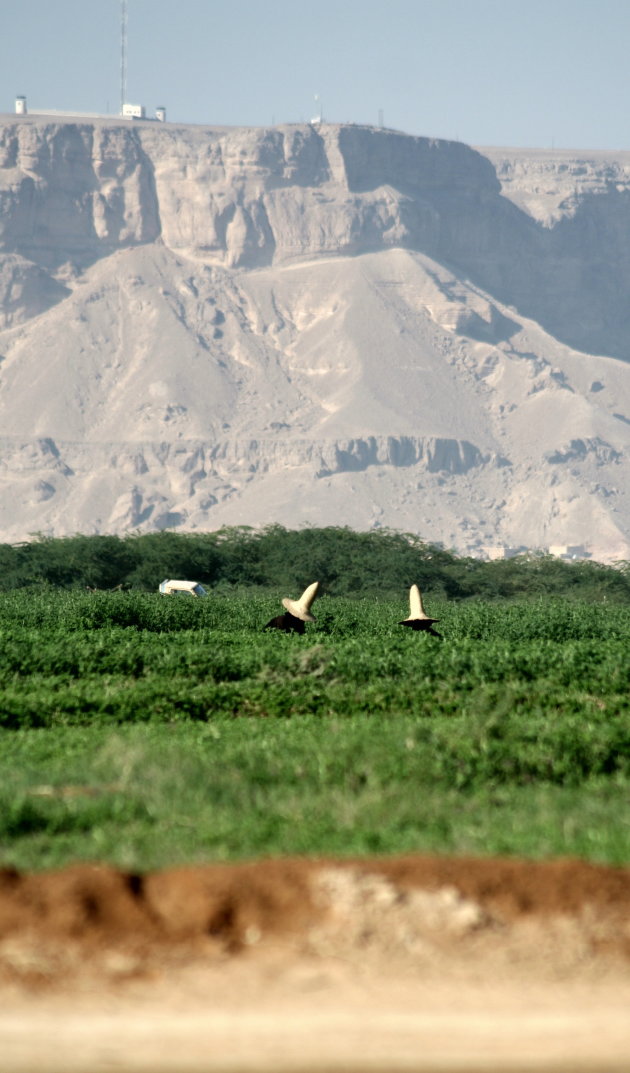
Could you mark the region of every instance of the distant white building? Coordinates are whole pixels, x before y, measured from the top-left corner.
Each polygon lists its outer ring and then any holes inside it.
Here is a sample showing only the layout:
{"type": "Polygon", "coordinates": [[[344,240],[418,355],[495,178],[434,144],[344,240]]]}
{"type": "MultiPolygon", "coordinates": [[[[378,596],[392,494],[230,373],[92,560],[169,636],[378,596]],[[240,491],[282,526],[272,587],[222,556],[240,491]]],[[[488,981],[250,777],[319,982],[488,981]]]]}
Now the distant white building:
{"type": "Polygon", "coordinates": [[[590,557],[590,554],[584,545],[552,545],[547,549],[550,555],[566,560],[576,560],[590,557]]]}
{"type": "Polygon", "coordinates": [[[490,560],[508,560],[522,553],[525,549],[522,547],[513,547],[499,545],[495,546],[483,546],[478,549],[484,557],[490,560]]]}
{"type": "MultiPolygon", "coordinates": [[[[36,110],[30,114],[41,115],[60,116],[66,118],[72,117],[81,118],[111,118],[109,114],[99,113],[87,113],[64,111],[53,109],[36,110]]],[[[126,119],[147,119],[145,105],[125,103],[122,108],[121,116],[126,119]]],[[[24,116],[28,115],[27,98],[23,95],[17,95],[15,99],[15,114],[24,116]]],[[[160,122],[166,122],[166,107],[162,105],[156,107],[154,120],[160,122]]]]}
{"type": "Polygon", "coordinates": [[[145,119],[146,114],[144,105],[124,103],[122,109],[122,113],[123,118],[136,119],[145,119]]]}

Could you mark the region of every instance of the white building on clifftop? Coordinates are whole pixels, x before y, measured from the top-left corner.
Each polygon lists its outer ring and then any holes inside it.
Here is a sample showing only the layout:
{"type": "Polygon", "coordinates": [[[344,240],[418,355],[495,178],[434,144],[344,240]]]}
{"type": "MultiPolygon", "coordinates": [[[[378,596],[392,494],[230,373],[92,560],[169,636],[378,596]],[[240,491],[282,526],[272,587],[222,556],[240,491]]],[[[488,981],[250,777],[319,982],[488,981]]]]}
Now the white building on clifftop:
{"type": "MultiPolygon", "coordinates": [[[[116,117],[106,113],[88,113],[50,109],[37,109],[28,113],[26,96],[17,95],[15,99],[15,114],[23,116],[29,115],[65,117],[63,118],[111,119],[116,117]]],[[[145,105],[138,104],[124,103],[120,114],[121,118],[132,120],[136,119],[162,122],[166,122],[166,109],[163,105],[156,107],[154,117],[147,116],[145,105]]]]}

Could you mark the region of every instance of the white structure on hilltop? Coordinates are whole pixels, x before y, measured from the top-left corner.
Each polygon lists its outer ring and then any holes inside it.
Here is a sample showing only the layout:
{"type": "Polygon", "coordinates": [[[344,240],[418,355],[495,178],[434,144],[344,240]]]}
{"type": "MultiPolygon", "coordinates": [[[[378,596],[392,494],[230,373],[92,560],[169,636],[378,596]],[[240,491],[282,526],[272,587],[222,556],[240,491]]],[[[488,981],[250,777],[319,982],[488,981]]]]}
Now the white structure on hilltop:
{"type": "Polygon", "coordinates": [[[121,114],[123,118],[140,119],[144,119],[146,116],[144,105],[139,104],[123,103],[121,114]]]}
{"type": "MultiPolygon", "coordinates": [[[[127,7],[127,0],[121,0],[121,43],[120,66],[120,114],[123,118],[143,120],[147,118],[144,105],[137,105],[129,103],[126,98],[127,92],[127,24],[128,20],[127,7]]],[[[155,113],[155,120],[162,122],[166,122],[166,110],[164,106],[157,106],[155,113]]]]}
{"type": "MultiPolygon", "coordinates": [[[[110,114],[67,111],[55,109],[36,109],[29,112],[27,106],[27,98],[22,95],[17,95],[15,101],[15,114],[21,116],[33,115],[38,116],[55,116],[69,118],[107,119],[113,118],[110,114]]],[[[166,108],[162,105],[155,108],[155,118],[146,116],[145,105],[125,103],[122,109],[121,118],[128,119],[139,119],[153,121],[166,122],[166,108]]]]}
{"type": "MultiPolygon", "coordinates": [[[[121,57],[120,90],[121,95],[119,117],[126,119],[147,119],[145,106],[141,104],[133,104],[126,101],[127,80],[127,0],[121,0],[121,57]]],[[[101,113],[87,113],[64,111],[53,109],[41,109],[30,112],[33,115],[44,115],[80,118],[111,118],[111,116],[101,113]]],[[[26,116],[28,112],[26,95],[16,95],[15,102],[15,115],[26,116]]],[[[166,109],[163,104],[155,108],[155,120],[159,122],[166,122],[166,109]]]]}
{"type": "Polygon", "coordinates": [[[317,110],[317,114],[310,120],[311,125],[318,126],[322,124],[323,120],[323,115],[321,99],[319,94],[315,94],[314,99],[317,110]]]}

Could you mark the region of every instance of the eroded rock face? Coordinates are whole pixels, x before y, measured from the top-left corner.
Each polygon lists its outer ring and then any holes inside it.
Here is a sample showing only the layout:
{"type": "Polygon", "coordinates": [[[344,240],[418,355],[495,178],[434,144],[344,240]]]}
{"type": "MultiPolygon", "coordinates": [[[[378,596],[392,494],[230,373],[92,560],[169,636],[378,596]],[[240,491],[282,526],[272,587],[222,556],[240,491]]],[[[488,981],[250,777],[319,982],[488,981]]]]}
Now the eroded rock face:
{"type": "MultiPolygon", "coordinates": [[[[0,128],[0,253],[17,255],[58,277],[61,270],[71,274],[117,249],[160,240],[169,249],[229,267],[247,269],[304,258],[350,255],[398,246],[415,250],[459,267],[471,279],[575,348],[627,358],[627,295],[630,282],[630,155],[595,154],[488,151],[490,159],[463,144],[350,125],[298,125],[267,129],[190,127],[113,121],[52,122],[41,117],[8,118],[0,128]]],[[[61,298],[52,285],[42,283],[43,305],[61,298]]],[[[13,320],[32,315],[32,302],[12,311],[13,320]]]]}
{"type": "Polygon", "coordinates": [[[630,155],[476,151],[464,145],[351,125],[297,125],[266,129],[226,129],[112,120],[64,122],[32,116],[5,118],[0,130],[0,539],[24,539],[29,533],[213,527],[243,523],[384,525],[409,529],[450,546],[586,544],[615,559],[630,555],[630,473],[626,475],[630,409],[630,334],[630,155]]]}
{"type": "MultiPolygon", "coordinates": [[[[81,268],[123,246],[161,241],[169,248],[229,267],[252,268],[308,257],[347,255],[400,245],[461,267],[471,278],[578,349],[627,357],[626,295],[630,284],[630,162],[610,160],[606,154],[548,157],[491,154],[500,178],[490,160],[466,145],[349,125],[300,125],[268,129],[224,129],[110,121],[59,123],[32,116],[7,120],[0,128],[0,248],[56,273],[63,264],[81,268]]],[[[59,297],[49,288],[48,303],[59,297]]]]}
{"type": "Polygon", "coordinates": [[[169,128],[155,125],[46,123],[42,120],[20,120],[5,125],[0,132],[0,166],[3,179],[3,224],[0,234],[3,247],[52,266],[78,255],[84,263],[120,246],[161,240],[171,249],[192,251],[229,266],[249,268],[306,255],[355,253],[378,246],[406,244],[414,248],[439,244],[439,213],[421,198],[496,195],[500,187],[488,162],[466,146],[362,128],[327,126],[318,130],[309,125],[266,130],[248,129],[169,128]]]}
{"type": "Polygon", "coordinates": [[[157,203],[152,183],[153,169],[134,130],[83,124],[33,122],[0,126],[0,163],[1,189],[0,241],[3,248],[54,268],[75,257],[84,263],[125,244],[154,241],[160,232],[157,203]]]}
{"type": "MultiPolygon", "coordinates": [[[[628,295],[630,284],[630,153],[569,150],[490,150],[481,150],[494,165],[503,196],[538,224],[543,239],[539,264],[516,281],[513,303],[543,324],[553,334],[575,348],[594,353],[606,353],[628,361],[628,295]]],[[[506,296],[510,282],[492,292],[506,296]]]]}
{"type": "Polygon", "coordinates": [[[70,291],[62,282],[54,279],[39,266],[18,255],[12,254],[0,258],[0,329],[22,322],[38,315],[68,296],[70,291]]]}

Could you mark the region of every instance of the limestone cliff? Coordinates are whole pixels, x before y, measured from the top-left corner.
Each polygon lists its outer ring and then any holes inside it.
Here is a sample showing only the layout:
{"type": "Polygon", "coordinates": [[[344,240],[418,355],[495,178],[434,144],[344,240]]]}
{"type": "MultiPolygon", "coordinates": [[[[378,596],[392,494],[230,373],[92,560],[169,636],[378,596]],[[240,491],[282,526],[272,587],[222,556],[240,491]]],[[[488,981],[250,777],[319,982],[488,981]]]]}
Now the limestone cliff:
{"type": "Polygon", "coordinates": [[[500,188],[489,162],[464,145],[360,128],[310,125],[271,129],[234,129],[180,128],[155,124],[52,123],[30,118],[4,124],[0,129],[0,167],[2,198],[0,237],[2,248],[53,268],[72,258],[83,266],[120,247],[161,239],[168,248],[197,254],[228,266],[253,267],[303,256],[355,253],[367,249],[406,244],[413,248],[434,246],[441,241],[439,203],[496,196],[500,188]]]}
{"type": "Polygon", "coordinates": [[[15,284],[4,322],[12,323],[39,310],[27,282],[33,264],[56,277],[40,291],[40,305],[59,299],[64,278],[118,249],[159,240],[171,250],[228,267],[251,268],[299,259],[406,247],[452,265],[523,314],[535,318],[560,339],[579,349],[628,358],[628,308],[624,299],[630,287],[630,159],[610,159],[610,154],[502,154],[490,150],[500,175],[486,156],[460,143],[405,136],[400,133],[348,125],[299,125],[268,129],[225,129],[107,121],[62,123],[21,116],[0,125],[0,252],[23,258],[24,294],[21,302],[15,284]]]}
{"type": "Polygon", "coordinates": [[[0,539],[21,539],[30,532],[106,531],[170,526],[215,528],[228,523],[391,525],[461,548],[490,544],[587,544],[608,559],[630,554],[629,391],[630,155],[478,151],[461,144],[348,125],[301,125],[264,129],[224,129],[114,120],[59,122],[40,117],[7,117],[0,124],[0,539]]]}

